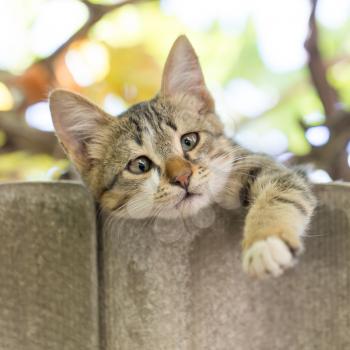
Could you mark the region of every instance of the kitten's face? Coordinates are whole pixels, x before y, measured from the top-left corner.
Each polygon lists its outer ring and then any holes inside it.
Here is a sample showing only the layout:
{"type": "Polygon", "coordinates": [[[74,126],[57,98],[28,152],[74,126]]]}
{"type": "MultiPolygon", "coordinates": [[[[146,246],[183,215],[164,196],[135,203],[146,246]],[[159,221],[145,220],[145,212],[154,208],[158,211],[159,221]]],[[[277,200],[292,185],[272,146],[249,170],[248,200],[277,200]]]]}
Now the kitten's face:
{"type": "Polygon", "coordinates": [[[192,214],[213,201],[224,186],[228,172],[231,168],[231,162],[225,154],[227,142],[223,136],[221,126],[218,122],[215,115],[210,113],[200,114],[196,108],[196,104],[185,99],[176,102],[176,107],[168,102],[159,98],[133,107],[118,119],[115,124],[115,128],[106,141],[104,164],[100,165],[106,187],[100,195],[100,203],[110,211],[125,213],[133,217],[146,217],[152,215],[167,216],[188,215],[192,214]]]}
{"type": "Polygon", "coordinates": [[[219,200],[232,166],[232,158],[229,143],[223,135],[222,126],[214,113],[213,102],[204,84],[204,80],[196,57],[192,48],[186,38],[180,37],[174,45],[166,64],[160,94],[152,100],[134,106],[118,117],[111,117],[81,97],[66,91],[58,90],[51,95],[50,103],[56,130],[61,143],[81,174],[83,179],[103,209],[116,215],[140,218],[153,216],[168,217],[186,216],[196,213],[199,209],[219,200]]]}

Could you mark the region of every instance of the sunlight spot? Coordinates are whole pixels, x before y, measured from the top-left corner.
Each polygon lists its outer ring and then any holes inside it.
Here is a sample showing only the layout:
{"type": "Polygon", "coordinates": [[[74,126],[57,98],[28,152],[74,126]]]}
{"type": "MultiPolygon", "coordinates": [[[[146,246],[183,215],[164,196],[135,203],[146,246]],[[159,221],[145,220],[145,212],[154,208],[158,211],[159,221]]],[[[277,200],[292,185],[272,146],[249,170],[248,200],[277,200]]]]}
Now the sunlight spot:
{"type": "Polygon", "coordinates": [[[126,5],[121,8],[110,16],[106,16],[103,20],[98,22],[92,29],[93,37],[98,40],[106,42],[109,45],[116,47],[127,47],[134,46],[141,43],[143,33],[142,30],[142,19],[140,16],[139,10],[133,5],[126,5]]]}
{"type": "Polygon", "coordinates": [[[1,82],[0,83],[0,111],[8,111],[14,108],[14,100],[12,95],[10,91],[6,85],[1,82]]]}
{"type": "Polygon", "coordinates": [[[140,32],[141,28],[140,20],[140,16],[138,11],[135,7],[131,6],[126,6],[118,13],[119,26],[123,28],[123,31],[125,31],[129,33],[129,35],[136,35],[140,32]]]}
{"type": "Polygon", "coordinates": [[[304,115],[303,118],[304,122],[309,125],[318,124],[320,124],[324,122],[325,120],[325,115],[318,111],[304,115]]]}
{"type": "Polygon", "coordinates": [[[81,27],[88,17],[88,9],[80,1],[66,0],[50,0],[52,1],[45,2],[39,9],[37,17],[33,24],[31,33],[32,39],[31,37],[33,51],[38,55],[44,57],[49,55],[57,49],[61,45],[75,32],[81,27]]]}
{"type": "Polygon", "coordinates": [[[194,30],[207,30],[216,22],[220,25],[221,29],[226,32],[238,32],[244,29],[248,17],[251,12],[254,1],[247,0],[242,2],[238,0],[216,0],[214,7],[210,1],[194,0],[162,0],[161,3],[162,10],[168,15],[177,16],[185,25],[194,30]]]}
{"type": "Polygon", "coordinates": [[[321,169],[317,169],[317,170],[312,171],[309,175],[310,180],[315,183],[327,183],[332,181],[332,180],[330,176],[326,171],[321,169]]]}
{"type": "Polygon", "coordinates": [[[346,149],[347,153],[349,153],[350,155],[350,140],[347,144],[346,149]]]}
{"type": "Polygon", "coordinates": [[[231,110],[247,117],[254,118],[259,116],[265,112],[268,109],[274,106],[278,100],[276,96],[272,96],[258,88],[252,83],[250,81],[243,79],[233,79],[227,86],[225,90],[225,100],[228,105],[228,108],[231,110]]]}
{"type": "Polygon", "coordinates": [[[260,152],[265,153],[276,156],[283,153],[287,151],[288,145],[288,140],[285,134],[281,131],[277,129],[271,129],[263,133],[259,133],[249,130],[243,131],[239,131],[236,136],[235,139],[239,144],[248,149],[254,152],[260,152]]]}
{"type": "Polygon", "coordinates": [[[126,108],[126,105],[123,100],[119,97],[113,94],[107,94],[107,95],[104,100],[104,104],[103,106],[105,111],[110,114],[114,116],[116,116],[123,112],[126,108]]]}
{"type": "MultiPolygon", "coordinates": [[[[1,50],[0,59],[0,69],[5,70],[9,70],[14,73],[21,73],[26,66],[31,63],[33,58],[31,51],[30,43],[28,39],[29,34],[27,22],[28,20],[28,13],[22,9],[27,5],[20,1],[13,1],[4,1],[0,2],[1,6],[0,15],[0,46],[1,50]]],[[[30,5],[35,8],[34,4],[30,5]]]]}
{"type": "Polygon", "coordinates": [[[298,0],[294,1],[266,0],[255,3],[253,19],[255,24],[258,42],[258,48],[263,61],[269,69],[275,72],[285,72],[299,69],[306,63],[306,53],[304,47],[304,43],[308,29],[308,18],[310,9],[310,5],[308,1],[302,1],[298,0]]]}
{"type": "Polygon", "coordinates": [[[105,46],[99,43],[89,41],[85,41],[76,45],[68,51],[65,57],[66,64],[74,79],[80,86],[88,86],[99,81],[103,80],[110,70],[109,55],[108,51],[105,46]]]}
{"type": "Polygon", "coordinates": [[[30,126],[43,131],[54,131],[54,127],[52,122],[51,115],[49,108],[49,104],[46,102],[39,102],[28,107],[25,113],[25,117],[26,121],[30,126]]]}
{"type": "Polygon", "coordinates": [[[349,0],[336,0],[336,4],[334,0],[319,0],[317,7],[317,19],[325,26],[331,29],[335,29],[339,28],[346,23],[349,18],[350,14],[350,4],[349,0]]]}
{"type": "Polygon", "coordinates": [[[186,0],[162,0],[161,3],[162,10],[168,15],[174,15],[180,19],[185,25],[194,30],[204,30],[209,29],[215,17],[216,8],[218,8],[218,6],[213,7],[210,2],[205,2],[198,0],[194,0],[190,1],[186,0]]]}
{"type": "Polygon", "coordinates": [[[305,135],[310,144],[314,146],[321,146],[327,143],[329,139],[330,136],[330,132],[327,126],[316,126],[316,127],[312,127],[306,130],[306,131],[305,135]]]}

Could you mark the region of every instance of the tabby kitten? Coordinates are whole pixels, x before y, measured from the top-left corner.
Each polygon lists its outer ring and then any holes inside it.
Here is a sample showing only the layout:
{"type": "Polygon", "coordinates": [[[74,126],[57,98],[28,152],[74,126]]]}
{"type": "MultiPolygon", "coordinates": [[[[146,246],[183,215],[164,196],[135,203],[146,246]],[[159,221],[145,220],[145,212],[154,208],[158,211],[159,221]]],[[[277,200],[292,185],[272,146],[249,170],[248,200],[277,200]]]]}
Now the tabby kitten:
{"type": "Polygon", "coordinates": [[[116,118],[109,115],[81,96],[64,90],[56,90],[50,94],[50,107],[57,135],[65,151],[76,167],[87,186],[104,211],[113,216],[140,218],[154,216],[171,218],[192,215],[211,204],[216,203],[228,208],[235,208],[238,204],[247,207],[243,241],[243,269],[252,276],[259,277],[270,275],[277,276],[294,264],[296,254],[302,250],[302,237],[309,222],[315,205],[315,200],[305,179],[297,173],[275,162],[266,156],[250,153],[224,136],[222,124],[215,113],[214,102],[205,84],[203,75],[195,51],[185,36],[180,36],[175,42],[166,61],[159,94],[152,99],[133,106],[116,118]]]}

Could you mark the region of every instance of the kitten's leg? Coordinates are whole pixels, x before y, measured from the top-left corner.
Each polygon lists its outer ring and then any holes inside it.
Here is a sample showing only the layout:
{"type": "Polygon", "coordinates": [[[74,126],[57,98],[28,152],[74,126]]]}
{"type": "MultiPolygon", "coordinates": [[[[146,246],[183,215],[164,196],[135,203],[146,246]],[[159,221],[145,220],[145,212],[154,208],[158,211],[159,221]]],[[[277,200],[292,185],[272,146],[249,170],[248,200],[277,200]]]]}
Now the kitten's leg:
{"type": "Polygon", "coordinates": [[[245,159],[248,164],[255,164],[250,170],[241,191],[241,199],[243,204],[250,208],[246,218],[243,242],[243,268],[250,275],[254,277],[263,277],[269,275],[278,276],[287,268],[293,266],[295,259],[295,255],[302,251],[302,236],[309,222],[315,206],[315,200],[307,183],[303,177],[296,172],[275,163],[271,160],[264,157],[252,155],[245,159]]]}

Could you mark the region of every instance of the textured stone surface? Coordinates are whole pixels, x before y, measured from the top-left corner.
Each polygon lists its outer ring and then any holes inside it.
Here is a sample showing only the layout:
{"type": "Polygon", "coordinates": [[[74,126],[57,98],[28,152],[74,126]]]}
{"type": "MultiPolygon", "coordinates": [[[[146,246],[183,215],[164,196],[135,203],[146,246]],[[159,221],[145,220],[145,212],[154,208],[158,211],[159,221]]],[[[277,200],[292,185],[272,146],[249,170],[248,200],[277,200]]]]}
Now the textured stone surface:
{"type": "Polygon", "coordinates": [[[192,256],[193,315],[195,320],[192,330],[195,342],[194,349],[247,350],[295,350],[308,349],[327,350],[350,349],[350,190],[350,186],[333,184],[316,187],[319,200],[319,205],[310,230],[305,240],[306,249],[297,266],[277,279],[262,281],[253,281],[243,274],[240,265],[239,233],[232,229],[237,226],[235,221],[222,212],[221,220],[226,221],[220,231],[209,230],[196,240],[192,256]]]}
{"type": "Polygon", "coordinates": [[[350,349],[350,186],[337,184],[317,186],[319,205],[311,228],[305,241],[306,251],[297,266],[279,278],[262,281],[254,281],[243,274],[241,266],[241,251],[240,246],[243,215],[218,208],[207,212],[202,218],[190,221],[183,225],[178,221],[170,223],[161,222],[149,224],[141,221],[119,222],[115,229],[104,236],[104,317],[106,321],[103,335],[108,350],[282,350],[325,350],[350,349]],[[215,224],[210,223],[215,217],[215,224]],[[195,240],[190,239],[195,234],[195,240]]]}
{"type": "Polygon", "coordinates": [[[242,273],[240,244],[243,219],[242,213],[229,212],[220,208],[211,208],[201,217],[187,221],[166,222],[118,221],[115,230],[105,233],[100,242],[103,248],[100,258],[102,289],[97,293],[95,223],[94,207],[90,198],[82,186],[70,183],[0,184],[0,349],[13,350],[269,350],[342,350],[350,347],[350,185],[338,184],[317,186],[319,206],[306,240],[306,251],[297,266],[278,279],[254,282],[242,273]],[[101,297],[99,311],[102,321],[98,328],[97,295],[101,297]],[[97,343],[100,329],[102,346],[97,343]]]}
{"type": "Polygon", "coordinates": [[[21,183],[17,184],[0,184],[0,349],[7,350],[96,350],[98,345],[96,254],[95,223],[94,207],[91,200],[85,189],[81,185],[64,183],[21,183]]]}

